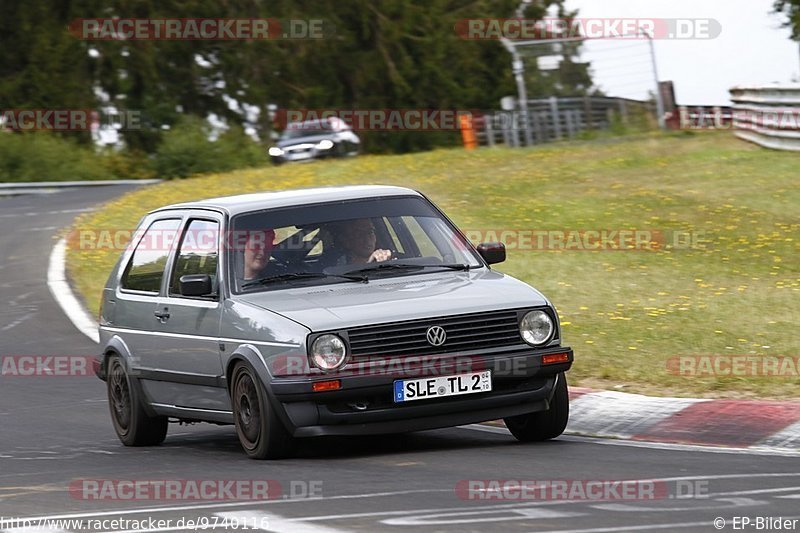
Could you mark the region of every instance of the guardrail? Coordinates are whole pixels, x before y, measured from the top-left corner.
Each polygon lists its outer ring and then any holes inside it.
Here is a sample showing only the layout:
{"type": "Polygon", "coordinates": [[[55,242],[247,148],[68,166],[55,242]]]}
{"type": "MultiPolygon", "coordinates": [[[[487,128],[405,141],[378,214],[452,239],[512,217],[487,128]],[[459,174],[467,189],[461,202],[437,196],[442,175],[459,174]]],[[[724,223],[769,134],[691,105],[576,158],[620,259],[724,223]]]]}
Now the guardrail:
{"type": "Polygon", "coordinates": [[[785,85],[743,86],[730,89],[731,99],[734,103],[733,126],[736,135],[740,138],[771,149],[800,151],[800,84],[787,84],[785,85]]]}

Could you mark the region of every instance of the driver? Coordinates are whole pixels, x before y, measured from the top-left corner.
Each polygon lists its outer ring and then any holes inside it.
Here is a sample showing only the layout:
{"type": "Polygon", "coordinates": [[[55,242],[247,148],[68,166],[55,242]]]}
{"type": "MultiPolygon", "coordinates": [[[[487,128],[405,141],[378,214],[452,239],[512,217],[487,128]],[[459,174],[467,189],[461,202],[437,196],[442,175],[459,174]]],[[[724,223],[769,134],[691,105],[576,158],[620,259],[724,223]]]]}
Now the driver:
{"type": "Polygon", "coordinates": [[[335,265],[360,264],[374,262],[381,262],[391,259],[392,251],[383,249],[376,249],[376,231],[370,219],[357,219],[336,224],[332,230],[334,247],[342,253],[335,265]]]}

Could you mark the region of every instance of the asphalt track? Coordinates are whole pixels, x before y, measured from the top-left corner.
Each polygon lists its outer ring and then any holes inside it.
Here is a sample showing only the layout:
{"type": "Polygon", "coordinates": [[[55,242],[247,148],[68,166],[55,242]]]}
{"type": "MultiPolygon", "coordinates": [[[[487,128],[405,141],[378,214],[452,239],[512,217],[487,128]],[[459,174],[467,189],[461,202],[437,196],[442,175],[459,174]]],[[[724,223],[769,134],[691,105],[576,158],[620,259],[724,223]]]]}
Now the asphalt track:
{"type": "MultiPolygon", "coordinates": [[[[28,525],[43,533],[90,531],[190,531],[215,528],[281,531],[587,531],[718,531],[714,519],[725,519],[724,530],[772,531],[763,518],[800,518],[800,457],[762,453],[749,453],[572,437],[542,444],[520,445],[502,428],[476,426],[372,438],[327,438],[300,442],[294,458],[277,462],[253,462],[241,452],[232,427],[171,425],[165,445],[152,448],[124,448],[117,440],[110,423],[104,385],[94,377],[36,377],[0,376],[0,531],[29,532],[28,525]],[[266,480],[280,490],[268,501],[153,498],[149,496],[133,501],[116,492],[92,500],[98,493],[68,490],[82,485],[82,480],[94,480],[106,487],[122,487],[106,480],[152,482],[183,480],[183,488],[200,481],[266,480]],[[656,491],[641,499],[610,493],[611,500],[597,501],[581,495],[594,481],[655,480],[656,491]],[[569,496],[553,491],[525,495],[513,489],[496,491],[499,485],[473,485],[486,491],[459,491],[471,480],[530,480],[571,487],[569,496]],[[38,521],[45,518],[77,520],[82,523],[38,521]],[[7,522],[13,518],[33,518],[33,523],[7,522]],[[752,523],[744,527],[735,517],[747,517],[752,523]]],[[[0,198],[0,355],[94,355],[97,346],[74,328],[49,293],[46,282],[48,259],[57,234],[78,214],[129,189],[120,185],[0,198]]],[[[800,531],[799,520],[780,530],[800,531]]]]}

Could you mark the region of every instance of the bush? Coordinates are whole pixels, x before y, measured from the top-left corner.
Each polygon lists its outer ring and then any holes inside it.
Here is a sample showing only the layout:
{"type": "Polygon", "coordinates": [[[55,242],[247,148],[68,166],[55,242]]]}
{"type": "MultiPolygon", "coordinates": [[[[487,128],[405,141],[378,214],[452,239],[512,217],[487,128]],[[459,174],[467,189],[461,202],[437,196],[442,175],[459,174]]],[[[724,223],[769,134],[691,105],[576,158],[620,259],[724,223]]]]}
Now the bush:
{"type": "Polygon", "coordinates": [[[227,165],[223,170],[230,170],[264,165],[268,160],[266,149],[245,134],[244,129],[237,125],[231,127],[222,134],[216,142],[220,156],[220,161],[227,165]]]}
{"type": "Polygon", "coordinates": [[[20,133],[0,132],[0,182],[62,181],[107,179],[115,177],[108,173],[101,157],[94,152],[91,147],[83,146],[69,139],[62,138],[48,132],[20,133]]]}
{"type": "Polygon", "coordinates": [[[69,181],[111,179],[182,178],[196,174],[231,170],[262,165],[268,161],[265,150],[244,133],[240,126],[231,127],[215,141],[209,141],[210,128],[204,120],[189,117],[164,134],[156,154],[149,156],[143,152],[103,148],[79,144],[75,140],[44,131],[24,133],[0,132],[0,182],[69,181]]]}
{"type": "Polygon", "coordinates": [[[134,151],[118,150],[110,147],[102,150],[102,162],[110,178],[127,179],[151,179],[157,177],[148,156],[144,152],[138,151],[134,151]]]}
{"type": "Polygon", "coordinates": [[[156,152],[153,167],[159,178],[183,178],[196,174],[231,170],[233,169],[264,164],[267,160],[265,152],[236,125],[225,132],[215,141],[209,140],[210,126],[202,119],[188,116],[163,135],[163,139],[156,152]]]}

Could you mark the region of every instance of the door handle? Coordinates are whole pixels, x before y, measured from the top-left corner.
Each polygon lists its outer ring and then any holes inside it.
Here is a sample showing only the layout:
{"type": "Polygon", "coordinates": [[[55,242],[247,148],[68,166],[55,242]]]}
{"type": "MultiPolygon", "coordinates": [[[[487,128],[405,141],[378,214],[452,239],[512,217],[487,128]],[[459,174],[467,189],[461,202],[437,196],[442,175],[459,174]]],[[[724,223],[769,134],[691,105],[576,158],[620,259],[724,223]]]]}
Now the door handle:
{"type": "Polygon", "coordinates": [[[170,313],[165,309],[163,310],[156,310],[154,313],[154,317],[155,315],[156,319],[163,323],[164,322],[170,317],[170,313]]]}

